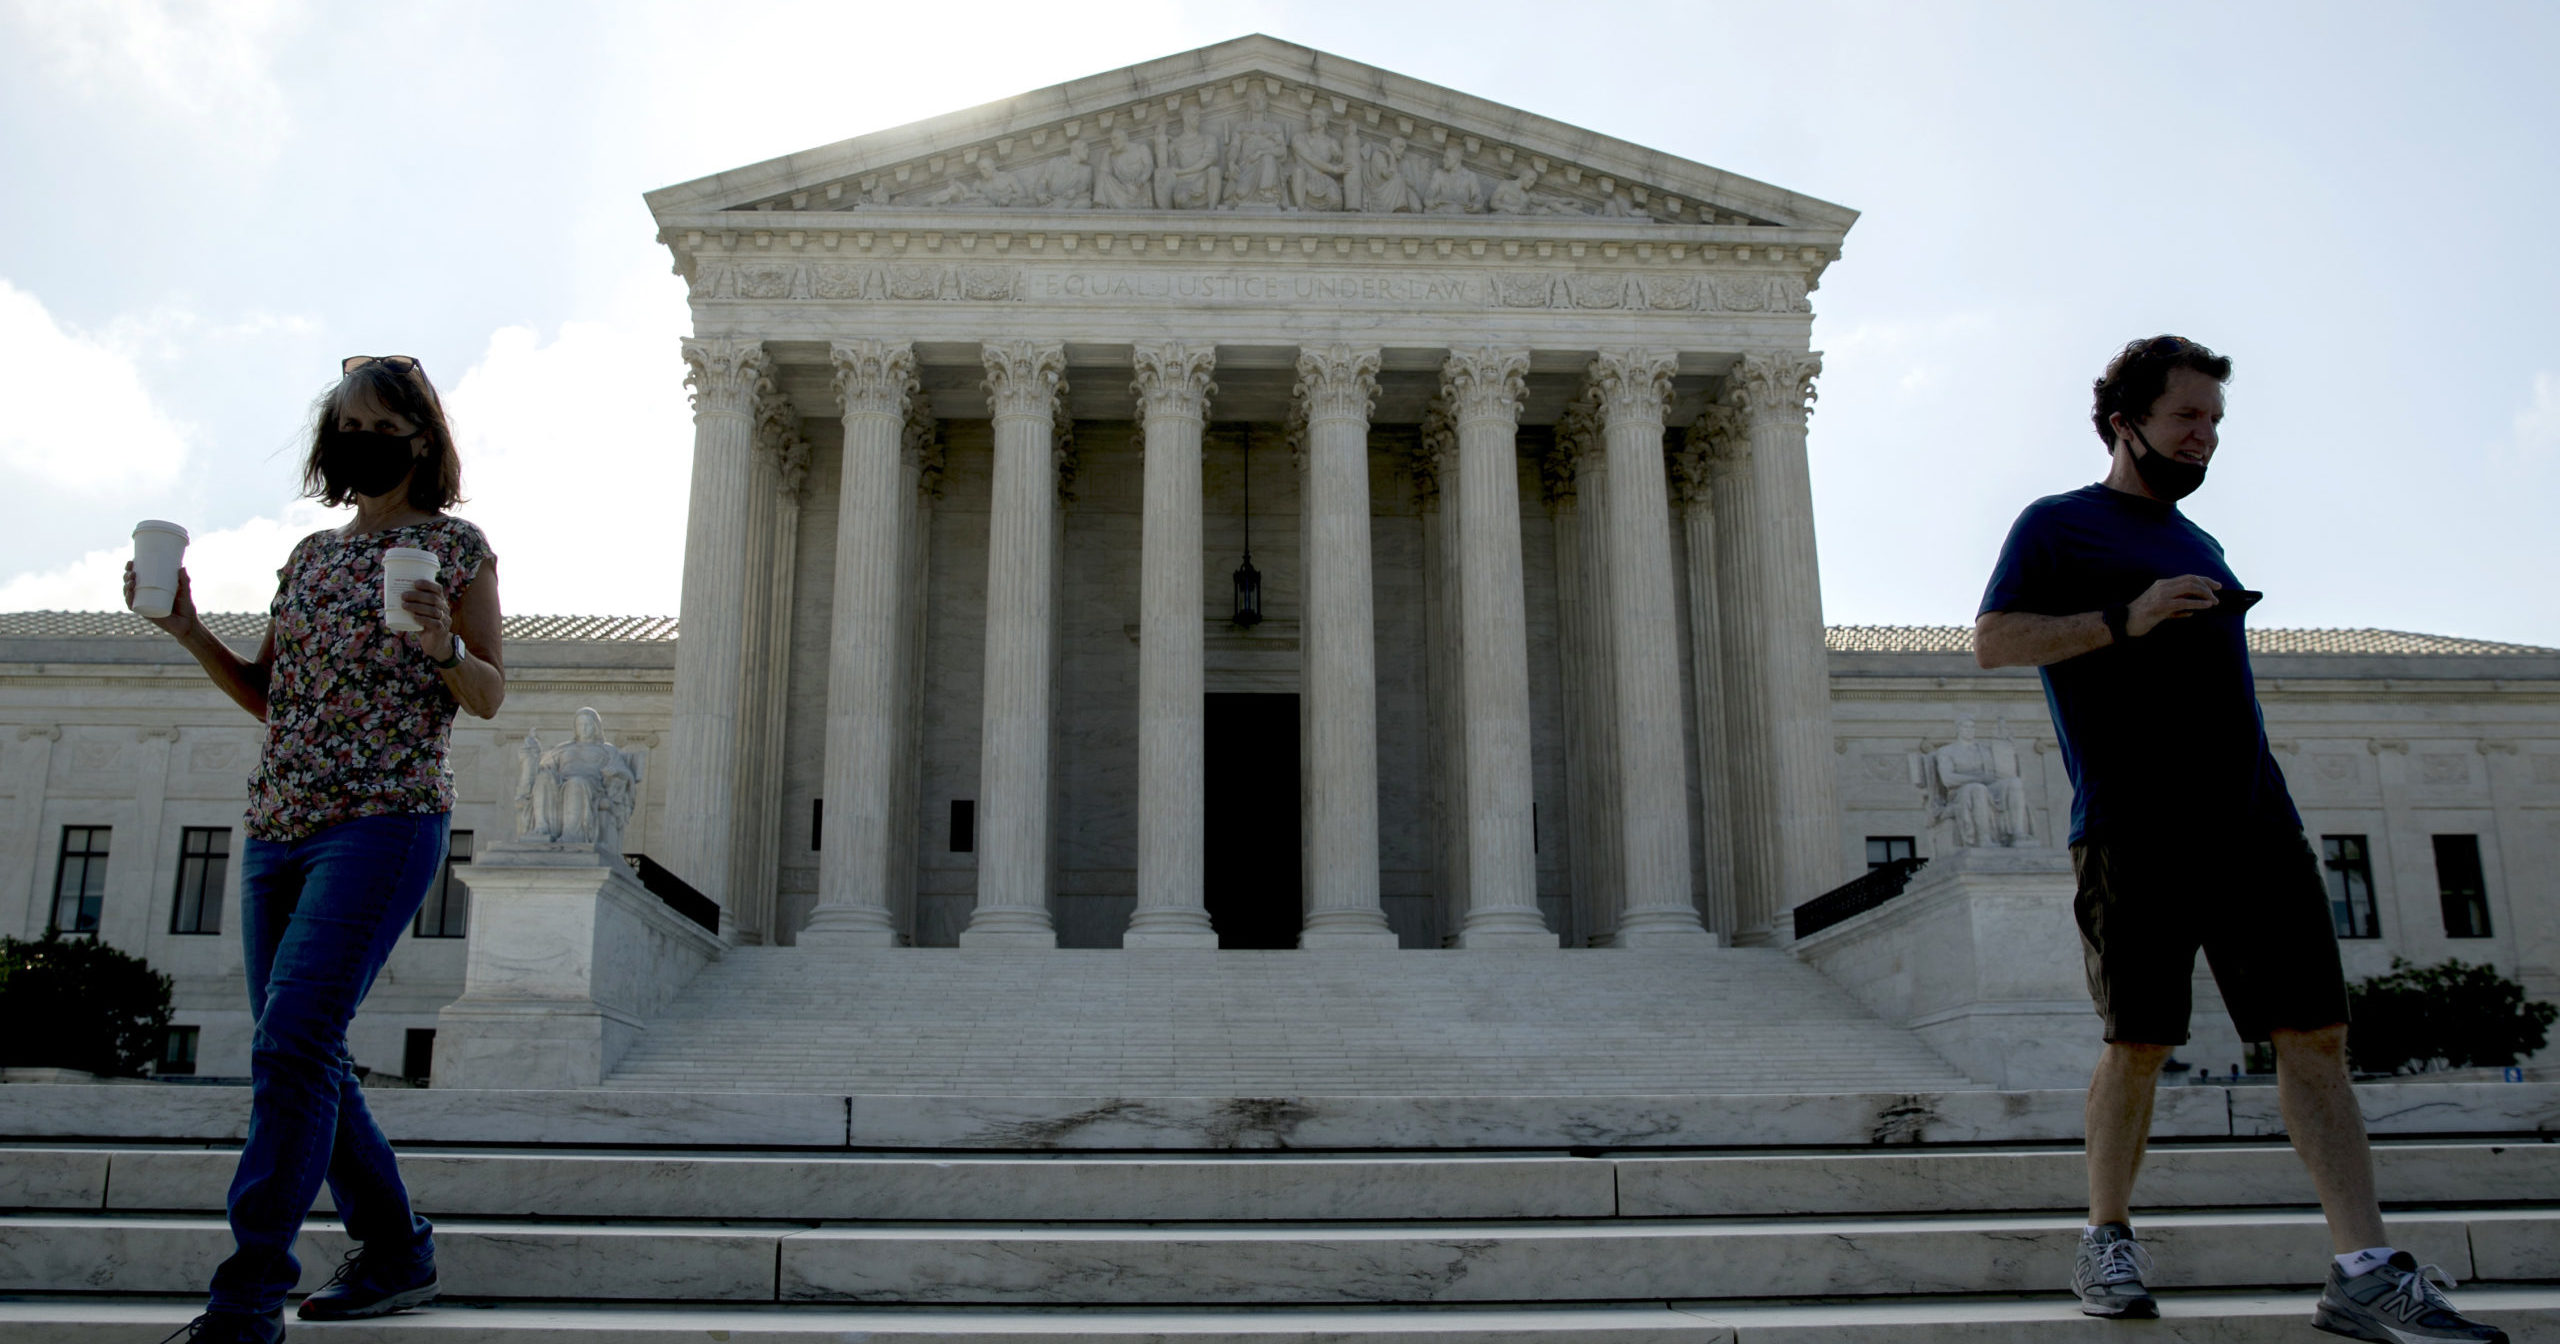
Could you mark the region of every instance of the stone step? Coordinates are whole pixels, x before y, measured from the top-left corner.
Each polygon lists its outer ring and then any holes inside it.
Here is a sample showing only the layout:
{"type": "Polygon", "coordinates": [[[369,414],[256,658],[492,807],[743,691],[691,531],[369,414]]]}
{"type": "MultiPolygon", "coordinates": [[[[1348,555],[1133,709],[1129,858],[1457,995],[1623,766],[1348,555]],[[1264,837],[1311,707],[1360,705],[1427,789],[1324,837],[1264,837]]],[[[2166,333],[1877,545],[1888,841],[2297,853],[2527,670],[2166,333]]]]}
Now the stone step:
{"type": "MultiPolygon", "coordinates": [[[[1724,1149],[2071,1142],[2080,1136],[2085,1096],[2078,1091],[1779,1091],[1757,1094],[1335,1096],[1293,1093],[944,1095],[629,1088],[594,1091],[376,1090],[367,1104],[394,1143],[971,1151],[1500,1150],[1575,1148],[1724,1149]]],[[[0,1084],[0,1140],[240,1142],[246,1131],[250,1098],[247,1087],[137,1084],[0,1084]]],[[[2368,1128],[2377,1136],[2532,1135],[2560,1132],[2560,1084],[2392,1083],[2356,1087],[2368,1128]]],[[[2162,1140],[2260,1138],[2284,1132],[2273,1087],[2180,1086],[2160,1092],[2153,1133],[2162,1140]]]]}
{"type": "MultiPolygon", "coordinates": [[[[2085,1165],[2077,1150],[2044,1148],[1727,1155],[1616,1153],[1258,1155],[1199,1157],[736,1153],[411,1149],[400,1160],[417,1207],[436,1218],[1170,1222],[1761,1217],[2076,1210],[2085,1196],[2085,1165]]],[[[0,1146],[0,1208],[55,1212],[211,1212],[221,1210],[237,1156],[229,1148],[0,1146]]],[[[2384,1143],[2376,1148],[2377,1185],[2395,1205],[2560,1204],[2560,1144],[2384,1143]]],[[[2311,1206],[2316,1198],[2299,1160],[2282,1144],[2155,1147],[2140,1187],[2144,1210],[2311,1206]]]]}
{"type": "MultiPolygon", "coordinates": [[[[509,1304],[444,1305],[380,1320],[331,1324],[324,1337],[339,1344],[703,1344],[836,1344],[857,1339],[893,1344],[1587,1344],[2124,1344],[2133,1335],[2150,1344],[2298,1344],[2318,1337],[2307,1326],[2313,1294],[2190,1292],[2164,1298],[2162,1320],[2132,1325],[2086,1318],[2059,1295],[1807,1305],[1662,1304],[1562,1309],[1309,1309],[1198,1311],[1056,1310],[1041,1312],[815,1307],[618,1307],[509,1304]]],[[[201,1302],[47,1299],[0,1302],[0,1340],[61,1344],[148,1344],[191,1319],[201,1302]]],[[[2560,1289],[2465,1287],[2456,1302],[2522,1341],[2560,1337],[2560,1289]]]]}
{"type": "MultiPolygon", "coordinates": [[[[2045,1292],[2066,1279],[2081,1224],[2077,1215],[1363,1224],[840,1224],[586,1223],[447,1220],[437,1230],[446,1289],[465,1298],[1003,1306],[1116,1305],[1263,1306],[1507,1303],[1533,1304],[2045,1292]]],[[[0,1217],[0,1292],[185,1293],[198,1290],[231,1244],[219,1218],[103,1214],[0,1217]]],[[[2140,1229],[2158,1261],[2155,1288],[2315,1287],[2329,1256],[2326,1229],[2316,1212],[2211,1212],[2145,1216],[2140,1229]]],[[[2463,1280],[2527,1283],[2560,1279],[2560,1208],[2412,1210],[2389,1219],[2393,1243],[2463,1280]]],[[[338,1226],[324,1221],[303,1236],[304,1289],[315,1286],[349,1245],[338,1226]]]]}

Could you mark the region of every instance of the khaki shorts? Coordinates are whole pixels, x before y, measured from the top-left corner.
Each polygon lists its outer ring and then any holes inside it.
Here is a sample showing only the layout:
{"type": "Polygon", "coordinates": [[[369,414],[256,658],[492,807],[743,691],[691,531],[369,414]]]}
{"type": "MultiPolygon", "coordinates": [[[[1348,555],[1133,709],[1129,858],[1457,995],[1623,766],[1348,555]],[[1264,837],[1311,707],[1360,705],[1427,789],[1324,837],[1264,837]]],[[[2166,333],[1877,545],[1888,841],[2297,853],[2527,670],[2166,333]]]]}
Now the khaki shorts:
{"type": "Polygon", "coordinates": [[[2326,887],[2315,855],[2299,831],[2256,831],[2217,840],[2102,838],[2071,847],[2078,884],[2075,906],[2090,989],[2108,1041],[2173,1046],[2189,1041],[2194,957],[2202,949],[2242,1040],[2264,1041],[2274,1029],[2313,1030],[2347,1021],[2347,995],[2326,887]]]}

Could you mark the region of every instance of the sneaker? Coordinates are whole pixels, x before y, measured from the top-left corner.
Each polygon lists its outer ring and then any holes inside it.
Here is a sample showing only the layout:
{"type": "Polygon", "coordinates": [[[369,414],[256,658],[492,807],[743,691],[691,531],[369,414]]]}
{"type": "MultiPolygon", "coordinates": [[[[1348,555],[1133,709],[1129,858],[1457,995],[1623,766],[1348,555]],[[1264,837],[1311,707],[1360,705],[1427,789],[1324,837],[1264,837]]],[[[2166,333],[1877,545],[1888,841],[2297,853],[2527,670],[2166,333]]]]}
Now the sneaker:
{"type": "Polygon", "coordinates": [[[2153,1269],[2150,1254],[2138,1244],[2130,1227],[2121,1223],[2107,1223],[2084,1235],[2078,1249],[2072,1285],[2085,1315],[2117,1319],[2148,1319],[2158,1317],[2157,1303],[2142,1281],[2153,1269]]]}
{"type": "Polygon", "coordinates": [[[205,1312],[159,1343],[176,1344],[181,1341],[191,1344],[281,1344],[286,1335],[280,1313],[262,1316],[225,1312],[205,1312]]]}
{"type": "Polygon", "coordinates": [[[2379,1344],[2417,1344],[2421,1341],[2463,1341],[2472,1344],[2508,1344],[2509,1337],[2502,1329],[2469,1320],[2456,1312],[2437,1284],[2447,1289],[2458,1286],[2435,1265],[2420,1265],[2407,1252],[2395,1252],[2386,1263],[2351,1279],[2333,1262],[2313,1319],[2315,1327],[2331,1333],[2379,1344]]]}
{"type": "Polygon", "coordinates": [[[380,1317],[425,1305],[438,1295],[439,1283],[432,1258],[422,1262],[386,1263],[380,1256],[368,1256],[362,1246],[350,1251],[328,1283],[302,1300],[297,1313],[301,1320],[334,1321],[380,1317]]]}

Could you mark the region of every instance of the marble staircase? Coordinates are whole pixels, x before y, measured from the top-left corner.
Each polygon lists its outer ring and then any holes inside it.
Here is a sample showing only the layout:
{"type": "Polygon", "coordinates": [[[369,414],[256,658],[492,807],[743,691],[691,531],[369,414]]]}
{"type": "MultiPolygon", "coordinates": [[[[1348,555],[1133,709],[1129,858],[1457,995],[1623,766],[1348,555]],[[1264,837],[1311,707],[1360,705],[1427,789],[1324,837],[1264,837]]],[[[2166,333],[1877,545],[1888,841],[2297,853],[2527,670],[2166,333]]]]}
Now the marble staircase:
{"type": "Polygon", "coordinates": [[[1026,951],[1013,949],[886,949],[865,952],[741,947],[699,975],[614,1071],[609,1086],[655,1090],[716,1088],[971,1096],[1086,1093],[1119,1096],[1344,1095],[1639,1095],[1942,1090],[1972,1086],[1913,1034],[1882,1022],[1845,990],[1779,949],[1395,952],[1026,951]]]}
{"type": "MultiPolygon", "coordinates": [[[[1550,1114],[1518,1098],[1379,1100],[1352,1115],[1372,1146],[1315,1151],[1261,1146],[1272,1134],[1208,1136],[1153,1150],[1058,1141],[1059,1130],[980,1130],[964,1144],[870,1147],[865,1125],[907,1126],[894,1106],[863,1122],[845,1098],[831,1142],[812,1098],[765,1093],[728,1112],[669,1093],[380,1094],[419,1206],[437,1219],[448,1303],[381,1323],[300,1328],[292,1336],[371,1344],[647,1344],[870,1340],[909,1344],[1569,1344],[1772,1344],[2160,1339],[2237,1344],[2302,1339],[2326,1240],[2306,1179],[2265,1116],[2263,1090],[2185,1087],[2165,1095],[2141,1227],[2159,1257],[2171,1318],[2151,1327],[2083,1321],[2059,1291],[2080,1220],[2081,1162],[2063,1127],[2077,1099],[2057,1092],[1589,1099],[1550,1114]],[[807,1117],[800,1144],[741,1143],[733,1137],[755,1106],[807,1117]],[[1480,1134],[1538,1138],[1538,1145],[1492,1146],[1431,1125],[1454,1099],[1480,1134]],[[1919,1108],[1933,1117],[1920,1128],[1860,1130],[1867,1118],[1919,1108]]],[[[194,1291],[229,1245],[220,1210],[239,1119],[240,1088],[0,1087],[0,1339],[148,1344],[188,1318],[194,1291]]],[[[2526,1338],[2560,1338],[2560,1143],[2560,1085],[2363,1088],[2397,1242],[2465,1281],[2460,1300],[2526,1338]]],[[[306,1287],[322,1278],[348,1243],[324,1213],[305,1234],[306,1287]]]]}

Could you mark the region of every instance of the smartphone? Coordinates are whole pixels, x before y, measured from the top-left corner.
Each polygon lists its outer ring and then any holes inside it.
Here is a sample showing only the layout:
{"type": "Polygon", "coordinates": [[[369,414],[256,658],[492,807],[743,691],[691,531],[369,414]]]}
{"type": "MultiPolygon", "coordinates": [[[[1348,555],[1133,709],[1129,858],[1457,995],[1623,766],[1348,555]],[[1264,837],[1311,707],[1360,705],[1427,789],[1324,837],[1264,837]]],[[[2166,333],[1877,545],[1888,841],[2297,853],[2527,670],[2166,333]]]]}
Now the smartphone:
{"type": "Polygon", "coordinates": [[[2238,614],[2246,611],[2264,598],[2264,592],[2231,587],[2225,587],[2215,591],[2217,606],[2211,610],[2233,614],[2238,614]]]}

